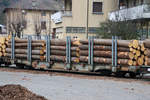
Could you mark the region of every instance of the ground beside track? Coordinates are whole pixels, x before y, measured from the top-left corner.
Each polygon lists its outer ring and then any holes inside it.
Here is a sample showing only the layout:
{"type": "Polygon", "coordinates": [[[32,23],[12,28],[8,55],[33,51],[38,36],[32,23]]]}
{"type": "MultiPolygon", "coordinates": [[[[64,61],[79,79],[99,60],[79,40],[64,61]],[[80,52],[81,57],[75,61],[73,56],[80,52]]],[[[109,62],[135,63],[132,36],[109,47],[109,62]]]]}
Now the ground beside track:
{"type": "Polygon", "coordinates": [[[116,78],[112,77],[96,76],[88,76],[84,75],[66,74],[62,73],[44,72],[37,71],[19,70],[3,68],[0,68],[0,85],[11,84],[19,84],[26,87],[30,90],[35,93],[43,96],[49,99],[50,100],[150,100],[150,81],[148,80],[130,79],[116,78]]]}

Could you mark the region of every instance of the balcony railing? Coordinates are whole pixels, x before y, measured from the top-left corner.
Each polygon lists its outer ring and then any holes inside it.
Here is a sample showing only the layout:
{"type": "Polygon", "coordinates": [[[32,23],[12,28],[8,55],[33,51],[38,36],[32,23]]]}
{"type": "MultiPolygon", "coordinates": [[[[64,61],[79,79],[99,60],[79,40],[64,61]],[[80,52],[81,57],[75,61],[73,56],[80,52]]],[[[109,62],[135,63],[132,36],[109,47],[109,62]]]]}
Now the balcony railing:
{"type": "Polygon", "coordinates": [[[140,5],[135,7],[123,9],[119,10],[109,13],[109,18],[110,20],[119,21],[128,20],[132,20],[146,18],[150,18],[150,5],[148,4],[142,4],[144,5],[140,5]]]}
{"type": "Polygon", "coordinates": [[[71,17],[72,15],[72,11],[61,11],[57,12],[51,15],[52,22],[53,20],[55,24],[63,22],[62,21],[62,17],[71,17]]]}

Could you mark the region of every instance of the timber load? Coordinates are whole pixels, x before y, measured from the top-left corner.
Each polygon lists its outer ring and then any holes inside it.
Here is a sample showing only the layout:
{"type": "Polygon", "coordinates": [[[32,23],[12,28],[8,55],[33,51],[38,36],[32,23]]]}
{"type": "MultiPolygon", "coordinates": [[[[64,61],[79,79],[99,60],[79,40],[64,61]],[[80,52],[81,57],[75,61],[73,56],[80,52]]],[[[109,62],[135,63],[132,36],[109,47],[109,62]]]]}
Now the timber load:
{"type": "MultiPolygon", "coordinates": [[[[16,55],[14,55],[16,59],[27,60],[28,56],[28,40],[26,39],[21,39],[15,38],[14,42],[15,40],[14,46],[15,44],[14,49],[15,47],[14,54],[16,55]]],[[[32,49],[31,54],[31,58],[34,62],[34,60],[44,61],[45,57],[44,59],[44,53],[43,49],[46,48],[46,45],[44,41],[40,40],[32,40],[31,43],[31,51],[32,49]]],[[[6,50],[5,48],[6,54],[5,56],[9,58],[10,58],[12,53],[11,41],[9,38],[8,42],[6,50]]]]}
{"type": "MultiPolygon", "coordinates": [[[[111,65],[112,63],[112,40],[110,39],[94,39],[93,42],[93,62],[99,64],[107,64],[111,65]]],[[[128,61],[130,60],[129,53],[130,53],[130,49],[129,46],[128,46],[131,41],[125,40],[118,40],[117,43],[117,51],[118,65],[126,65],[124,66],[128,65],[128,61]]],[[[89,58],[88,59],[89,51],[89,44],[88,40],[81,40],[80,43],[83,44],[79,46],[80,63],[81,62],[87,63],[89,58]]]]}
{"type": "MultiPolygon", "coordinates": [[[[150,67],[150,40],[141,41],[135,40],[117,40],[117,55],[116,53],[117,59],[117,63],[118,65],[127,66],[140,66],[145,65],[145,66],[149,65],[150,67]]],[[[101,64],[112,65],[112,56],[113,56],[115,52],[114,47],[116,46],[112,45],[112,40],[110,39],[94,39],[93,42],[93,60],[94,64],[101,64]],[[113,52],[111,51],[114,50],[113,52]]],[[[70,42],[71,47],[70,48],[70,54],[71,58],[70,59],[71,63],[83,63],[88,64],[89,58],[89,41],[87,40],[71,40],[70,42]]],[[[62,39],[50,39],[50,49],[49,47],[50,55],[50,61],[55,62],[61,62],[66,63],[67,59],[67,41],[62,39]]],[[[32,61],[46,61],[46,52],[47,50],[46,45],[46,41],[44,40],[32,40],[31,43],[31,55],[32,61]]],[[[14,55],[16,59],[20,59],[26,61],[27,61],[28,57],[28,39],[21,39],[15,38],[14,41],[15,41],[14,46],[15,50],[14,51],[14,55]]],[[[12,54],[12,45],[11,36],[7,37],[1,37],[0,40],[0,57],[4,57],[11,58],[12,54]]]]}
{"type": "MultiPolygon", "coordinates": [[[[51,61],[57,62],[61,62],[66,63],[66,46],[67,48],[66,40],[56,39],[52,39],[50,42],[50,57],[51,61]]],[[[71,63],[79,63],[79,55],[80,57],[79,52],[79,45],[81,45],[79,41],[75,40],[71,40],[71,45],[70,43],[71,47],[70,50],[71,54],[70,52],[71,58],[71,63]]],[[[44,56],[46,59],[46,48],[43,49],[45,56],[44,56]]]]}
{"type": "Polygon", "coordinates": [[[144,65],[146,66],[150,66],[150,39],[146,39],[148,40],[143,41],[144,48],[142,48],[146,50],[144,52],[145,56],[145,60],[144,65]]]}

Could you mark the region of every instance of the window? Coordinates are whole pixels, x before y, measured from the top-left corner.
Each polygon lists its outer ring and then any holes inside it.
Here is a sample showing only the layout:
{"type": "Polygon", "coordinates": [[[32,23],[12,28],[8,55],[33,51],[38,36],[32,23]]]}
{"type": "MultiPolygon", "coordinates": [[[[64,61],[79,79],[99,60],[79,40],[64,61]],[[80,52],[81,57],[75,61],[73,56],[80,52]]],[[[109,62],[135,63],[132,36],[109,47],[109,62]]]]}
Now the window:
{"type": "Polygon", "coordinates": [[[46,21],[42,21],[41,24],[41,28],[42,30],[46,29],[46,21]]]}
{"type": "Polygon", "coordinates": [[[66,33],[85,33],[85,27],[66,27],[66,33]]]}
{"type": "Polygon", "coordinates": [[[46,16],[46,12],[44,11],[42,11],[41,14],[41,16],[46,16]]]}
{"type": "Polygon", "coordinates": [[[67,33],[71,33],[72,32],[72,28],[71,27],[67,27],[66,30],[67,33]]]}
{"type": "Polygon", "coordinates": [[[89,27],[88,32],[91,33],[97,33],[98,29],[99,28],[93,27],[89,27]]]}
{"type": "Polygon", "coordinates": [[[93,13],[102,13],[102,2],[93,2],[93,13]]]}

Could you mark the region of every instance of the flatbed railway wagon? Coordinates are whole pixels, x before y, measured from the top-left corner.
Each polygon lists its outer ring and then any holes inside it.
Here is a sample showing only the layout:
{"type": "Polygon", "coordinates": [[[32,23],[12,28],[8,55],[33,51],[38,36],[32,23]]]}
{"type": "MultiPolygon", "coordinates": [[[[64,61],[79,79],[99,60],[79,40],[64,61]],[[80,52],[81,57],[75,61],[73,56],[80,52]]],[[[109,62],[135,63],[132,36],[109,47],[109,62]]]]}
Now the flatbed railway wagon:
{"type": "Polygon", "coordinates": [[[19,67],[22,68],[29,67],[35,69],[55,70],[62,71],[76,72],[97,73],[110,74],[114,73],[118,76],[123,76],[127,73],[129,73],[131,77],[135,77],[137,75],[145,74],[150,73],[150,69],[149,52],[146,51],[146,47],[142,44],[144,43],[136,40],[131,41],[127,40],[118,40],[117,37],[112,37],[112,39],[94,39],[93,37],[89,37],[89,39],[85,40],[73,40],[69,37],[66,38],[66,40],[55,39],[51,39],[49,36],[45,36],[45,40],[33,40],[31,35],[27,37],[29,38],[25,39],[18,39],[13,36],[12,35],[10,39],[5,39],[5,42],[1,43],[2,52],[4,52],[0,55],[1,57],[1,64],[5,64],[7,66],[14,64],[19,67]],[[6,44],[3,48],[2,44],[6,44]]]}

